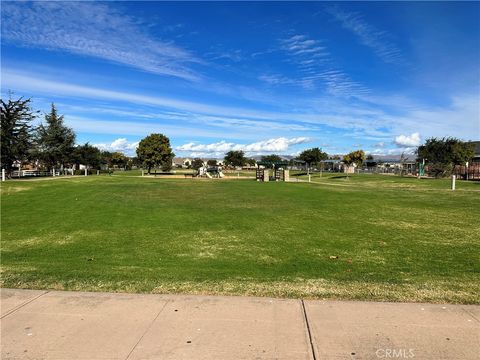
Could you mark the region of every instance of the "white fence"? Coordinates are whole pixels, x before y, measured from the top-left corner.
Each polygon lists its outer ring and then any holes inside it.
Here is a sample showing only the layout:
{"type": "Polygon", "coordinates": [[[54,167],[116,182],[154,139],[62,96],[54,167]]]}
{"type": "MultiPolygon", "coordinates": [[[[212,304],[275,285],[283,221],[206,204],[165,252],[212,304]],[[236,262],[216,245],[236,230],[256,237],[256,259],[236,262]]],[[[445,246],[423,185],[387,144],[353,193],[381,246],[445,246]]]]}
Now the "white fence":
{"type": "Polygon", "coordinates": [[[55,176],[59,176],[61,172],[57,171],[53,172],[54,171],[48,171],[28,170],[22,170],[18,171],[13,171],[11,175],[12,178],[31,177],[36,177],[55,176]]]}

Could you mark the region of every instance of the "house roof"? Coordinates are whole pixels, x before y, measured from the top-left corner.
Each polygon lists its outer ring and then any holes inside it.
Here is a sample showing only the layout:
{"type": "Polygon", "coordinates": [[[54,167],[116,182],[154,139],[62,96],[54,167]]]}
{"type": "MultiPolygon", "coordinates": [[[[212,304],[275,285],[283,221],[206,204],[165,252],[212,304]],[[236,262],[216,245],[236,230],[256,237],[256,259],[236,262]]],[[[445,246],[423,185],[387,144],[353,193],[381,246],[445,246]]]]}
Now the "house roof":
{"type": "Polygon", "coordinates": [[[470,141],[467,143],[472,144],[472,142],[475,146],[474,151],[475,153],[475,157],[480,157],[480,141],[470,141]]]}

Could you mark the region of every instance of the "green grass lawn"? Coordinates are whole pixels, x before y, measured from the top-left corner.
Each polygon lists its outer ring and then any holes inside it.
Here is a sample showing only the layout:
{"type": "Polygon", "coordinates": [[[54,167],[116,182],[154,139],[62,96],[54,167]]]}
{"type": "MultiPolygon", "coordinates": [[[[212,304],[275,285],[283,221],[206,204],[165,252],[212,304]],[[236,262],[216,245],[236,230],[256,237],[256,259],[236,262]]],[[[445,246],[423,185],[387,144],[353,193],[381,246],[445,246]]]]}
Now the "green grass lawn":
{"type": "Polygon", "coordinates": [[[449,191],[449,181],[355,174],[347,179],[340,174],[325,175],[312,178],[313,183],[259,183],[253,180],[174,180],[121,176],[95,176],[39,181],[31,180],[2,182],[1,226],[1,282],[4,287],[47,289],[173,293],[232,294],[289,297],[468,303],[480,303],[480,183],[457,182],[457,191],[449,191]]]}
{"type": "MultiPolygon", "coordinates": [[[[136,169],[134,170],[118,170],[114,171],[112,175],[117,176],[127,176],[131,177],[134,176],[142,176],[142,170],[140,169],[136,169]]],[[[176,175],[191,174],[196,173],[196,170],[190,169],[172,169],[170,173],[173,175],[176,174],[176,175]]],[[[162,169],[152,169],[152,173],[162,173],[162,169]]],[[[148,175],[146,170],[144,170],[144,175],[148,175]]],[[[167,174],[169,173],[164,173],[167,174]]]]}

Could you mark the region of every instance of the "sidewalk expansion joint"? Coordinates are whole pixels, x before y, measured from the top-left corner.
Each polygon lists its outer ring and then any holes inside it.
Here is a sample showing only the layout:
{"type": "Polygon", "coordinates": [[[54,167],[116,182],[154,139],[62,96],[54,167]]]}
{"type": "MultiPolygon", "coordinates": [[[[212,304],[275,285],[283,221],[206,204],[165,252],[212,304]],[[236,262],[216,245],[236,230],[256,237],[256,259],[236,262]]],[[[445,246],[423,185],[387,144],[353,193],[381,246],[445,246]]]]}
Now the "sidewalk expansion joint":
{"type": "Polygon", "coordinates": [[[0,317],[0,319],[2,319],[15,312],[27,305],[41,297],[46,294],[50,292],[50,290],[48,290],[40,294],[26,302],[12,309],[0,317]]]}
{"type": "Polygon", "coordinates": [[[311,330],[307,314],[304,301],[305,300],[301,299],[301,303],[303,311],[304,318],[307,330],[308,337],[310,344],[313,360],[317,360],[316,356],[315,347],[313,341],[311,330]]]}
{"type": "Polygon", "coordinates": [[[125,359],[126,360],[128,360],[132,354],[135,349],[144,337],[148,332],[155,322],[159,316],[163,311],[167,305],[170,301],[171,300],[167,300],[163,306],[159,311],[154,318],[150,323],[142,335],[139,339],[135,344],[125,359]]]}

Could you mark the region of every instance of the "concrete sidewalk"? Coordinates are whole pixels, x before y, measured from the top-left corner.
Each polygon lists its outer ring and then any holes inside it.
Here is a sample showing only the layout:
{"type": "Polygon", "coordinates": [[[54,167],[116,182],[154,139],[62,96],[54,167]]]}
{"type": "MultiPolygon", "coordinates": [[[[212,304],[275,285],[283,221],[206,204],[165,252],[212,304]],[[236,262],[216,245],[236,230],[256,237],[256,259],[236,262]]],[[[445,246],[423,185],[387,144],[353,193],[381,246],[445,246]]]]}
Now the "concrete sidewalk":
{"type": "Polygon", "coordinates": [[[478,359],[480,350],[480,306],[328,301],[309,301],[265,298],[95,293],[1,289],[1,359],[10,359],[389,359],[393,358],[438,359],[478,359]]]}

